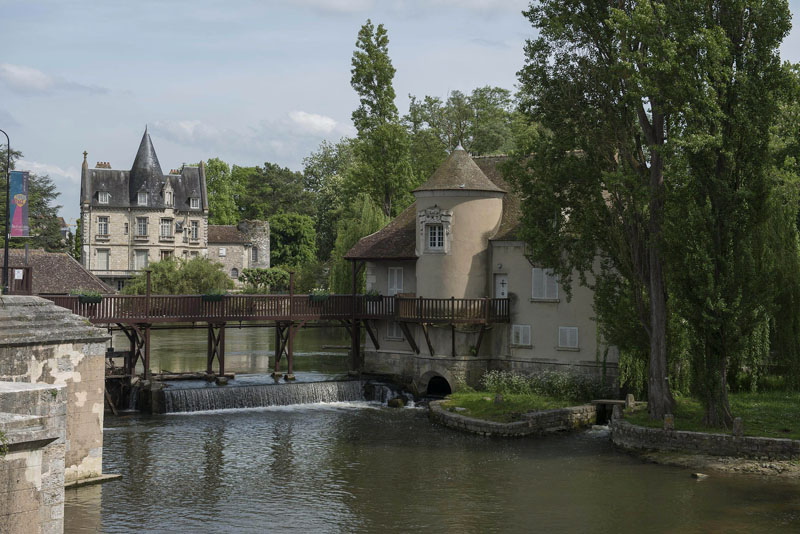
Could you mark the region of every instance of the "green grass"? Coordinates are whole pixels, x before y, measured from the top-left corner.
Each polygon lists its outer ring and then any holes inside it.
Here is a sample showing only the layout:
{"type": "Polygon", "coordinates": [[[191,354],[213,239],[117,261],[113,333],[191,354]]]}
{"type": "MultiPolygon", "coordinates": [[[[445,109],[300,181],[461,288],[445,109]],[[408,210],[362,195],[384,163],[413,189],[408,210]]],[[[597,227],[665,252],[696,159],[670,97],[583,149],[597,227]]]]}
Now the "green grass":
{"type": "MultiPolygon", "coordinates": [[[[772,391],[761,393],[738,393],[729,395],[731,410],[734,417],[742,417],[745,436],[800,439],[800,393],[772,391]]],[[[701,403],[695,399],[680,398],[674,411],[675,429],[680,430],[721,433],[725,430],[706,427],[701,423],[704,411],[701,403]]],[[[634,413],[626,415],[626,419],[633,424],[651,427],[663,427],[662,421],[650,421],[646,409],[641,409],[634,413]]]]}
{"type": "Polygon", "coordinates": [[[495,394],[483,391],[476,392],[460,392],[449,395],[442,405],[444,409],[452,411],[457,407],[465,408],[465,411],[457,411],[459,414],[480,419],[504,423],[517,421],[523,413],[573,406],[581,403],[533,394],[504,394],[502,403],[494,403],[495,394]]]}

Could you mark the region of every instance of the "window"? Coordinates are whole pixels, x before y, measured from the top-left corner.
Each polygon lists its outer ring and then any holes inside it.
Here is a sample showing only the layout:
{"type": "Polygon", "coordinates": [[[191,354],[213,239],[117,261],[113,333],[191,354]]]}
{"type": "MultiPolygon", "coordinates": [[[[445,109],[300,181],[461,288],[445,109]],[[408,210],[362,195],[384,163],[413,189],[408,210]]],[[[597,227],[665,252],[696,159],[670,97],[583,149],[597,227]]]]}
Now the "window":
{"type": "Polygon", "coordinates": [[[191,251],[190,253],[190,257],[193,258],[197,258],[199,256],[199,252],[197,251],[191,251]]]}
{"type": "Polygon", "coordinates": [[[145,269],[148,265],[148,250],[134,250],[134,267],[136,270],[145,269]]]}
{"type": "Polygon", "coordinates": [[[393,296],[403,292],[403,268],[399,267],[389,267],[388,272],[388,289],[387,293],[389,296],[393,296]]]}
{"type": "Polygon", "coordinates": [[[107,192],[102,191],[98,193],[98,200],[99,204],[108,204],[110,200],[110,194],[107,192]]]}
{"type": "Polygon", "coordinates": [[[148,236],[148,217],[136,217],[136,236],[148,236]]]}
{"type": "Polygon", "coordinates": [[[104,236],[109,235],[109,217],[105,216],[100,216],[102,217],[98,217],[98,234],[104,236]]]}
{"type": "Polygon", "coordinates": [[[161,219],[160,224],[160,237],[164,238],[168,238],[173,237],[172,228],[172,219],[161,219]]]}
{"type": "Polygon", "coordinates": [[[109,270],[109,259],[110,253],[109,249],[97,249],[97,257],[96,268],[99,270],[109,270]]]}
{"type": "Polygon", "coordinates": [[[239,275],[239,272],[237,268],[232,268],[230,274],[231,278],[236,279],[238,279],[239,275]]]}
{"type": "Polygon", "coordinates": [[[256,263],[258,262],[258,248],[254,246],[254,247],[251,248],[251,262],[256,263]]]}
{"type": "Polygon", "coordinates": [[[171,191],[166,191],[165,194],[165,205],[169,207],[173,206],[173,192],[171,191]]]}
{"type": "Polygon", "coordinates": [[[219,257],[225,257],[226,255],[226,248],[224,247],[219,247],[218,253],[219,257]]]}
{"type": "Polygon", "coordinates": [[[389,321],[387,328],[387,338],[392,339],[403,339],[403,333],[399,322],[389,321]]]}
{"type": "Polygon", "coordinates": [[[171,250],[161,250],[160,253],[160,259],[162,260],[166,260],[172,257],[173,253],[171,250]]]}
{"type": "Polygon", "coordinates": [[[139,192],[137,202],[138,200],[138,205],[147,205],[148,201],[148,193],[146,192],[139,192]]]}
{"type": "Polygon", "coordinates": [[[426,226],[427,234],[427,244],[429,250],[444,250],[444,229],[442,224],[429,224],[426,226]]]}
{"type": "Polygon", "coordinates": [[[192,240],[198,240],[199,238],[199,225],[198,221],[191,221],[190,226],[190,236],[192,240]]]}
{"type": "Polygon", "coordinates": [[[190,199],[190,208],[193,209],[198,209],[200,208],[200,204],[199,200],[200,199],[195,197],[190,199]]]}
{"type": "Polygon", "coordinates": [[[124,235],[128,235],[129,233],[129,223],[125,222],[127,223],[124,223],[124,235]]]}
{"type": "Polygon", "coordinates": [[[578,339],[578,327],[559,327],[559,333],[558,348],[576,349],[579,348],[578,339]]]}
{"type": "Polygon", "coordinates": [[[516,324],[512,326],[512,330],[511,345],[522,346],[531,346],[531,340],[530,325],[522,325],[516,324]]]}
{"type": "Polygon", "coordinates": [[[532,299],[553,300],[558,299],[558,291],[557,276],[553,273],[552,269],[532,268],[532,299]]]}

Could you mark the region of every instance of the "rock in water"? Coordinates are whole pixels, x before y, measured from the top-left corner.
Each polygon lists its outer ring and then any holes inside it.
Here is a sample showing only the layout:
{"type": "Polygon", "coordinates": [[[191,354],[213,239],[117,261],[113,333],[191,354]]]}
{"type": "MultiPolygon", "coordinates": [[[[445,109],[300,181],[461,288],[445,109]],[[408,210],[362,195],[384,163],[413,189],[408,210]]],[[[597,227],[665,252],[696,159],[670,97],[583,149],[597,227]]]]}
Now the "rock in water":
{"type": "Polygon", "coordinates": [[[692,478],[694,478],[700,480],[708,478],[708,475],[701,473],[697,472],[692,474],[692,478]]]}
{"type": "Polygon", "coordinates": [[[215,383],[219,386],[223,386],[228,384],[228,378],[224,376],[218,376],[215,381],[215,383]]]}
{"type": "Polygon", "coordinates": [[[387,403],[388,406],[394,408],[401,408],[405,406],[405,400],[402,396],[398,396],[389,400],[387,403]]]}

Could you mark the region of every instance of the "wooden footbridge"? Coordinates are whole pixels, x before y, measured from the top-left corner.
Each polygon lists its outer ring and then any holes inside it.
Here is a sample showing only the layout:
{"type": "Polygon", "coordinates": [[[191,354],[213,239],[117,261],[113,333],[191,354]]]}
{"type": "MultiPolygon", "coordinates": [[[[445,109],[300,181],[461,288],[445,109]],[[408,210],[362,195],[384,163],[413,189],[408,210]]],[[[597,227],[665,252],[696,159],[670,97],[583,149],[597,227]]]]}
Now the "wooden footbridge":
{"type": "Polygon", "coordinates": [[[134,375],[137,362],[142,361],[145,379],[150,379],[150,334],[155,324],[160,328],[181,328],[187,325],[205,325],[208,332],[207,373],[212,374],[216,358],[220,375],[225,374],[225,325],[247,323],[276,328],[274,376],[280,376],[280,360],[286,354],[287,366],[286,379],[293,379],[293,345],[296,332],[310,322],[327,322],[345,326],[351,337],[351,369],[360,369],[360,342],[362,325],[378,349],[379,345],[372,320],[386,320],[398,322],[410,346],[416,353],[420,351],[408,327],[409,323],[421,324],[430,349],[427,326],[431,324],[451,324],[463,324],[481,325],[479,345],[485,329],[488,324],[509,321],[509,299],[436,299],[417,297],[351,295],[296,295],[291,289],[289,294],[268,295],[106,295],[94,301],[76,296],[42,296],[98,325],[116,325],[130,340],[130,357],[126,358],[125,371],[128,377],[134,375]]]}

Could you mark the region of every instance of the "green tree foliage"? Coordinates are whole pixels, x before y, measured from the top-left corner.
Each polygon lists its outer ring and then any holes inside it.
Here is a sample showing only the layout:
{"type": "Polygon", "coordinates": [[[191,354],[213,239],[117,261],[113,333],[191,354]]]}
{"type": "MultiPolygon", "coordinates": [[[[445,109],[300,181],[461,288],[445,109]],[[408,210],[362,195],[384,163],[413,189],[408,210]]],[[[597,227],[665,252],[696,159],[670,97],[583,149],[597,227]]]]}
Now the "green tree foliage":
{"type": "Polygon", "coordinates": [[[233,225],[239,222],[239,212],[237,208],[237,199],[240,195],[239,185],[235,180],[227,163],[218,158],[211,158],[206,161],[206,174],[209,208],[209,224],[220,225],[233,225]]]}
{"type": "Polygon", "coordinates": [[[294,269],[307,264],[315,263],[316,255],[314,221],[310,216],[296,213],[281,213],[270,218],[271,240],[271,264],[288,269],[294,269]]]}
{"type": "MultiPolygon", "coordinates": [[[[198,257],[187,260],[178,260],[171,258],[152,263],[148,267],[151,272],[151,294],[206,294],[223,292],[234,287],[234,283],[223,270],[223,266],[206,258],[198,257]]],[[[146,275],[145,271],[141,271],[126,284],[122,290],[122,294],[137,294],[141,295],[146,293],[146,275]]]]}
{"type": "Polygon", "coordinates": [[[72,241],[72,245],[68,251],[69,254],[80,263],[82,254],[82,222],[79,218],[76,222],[76,229],[72,241]]]}
{"type": "Polygon", "coordinates": [[[244,269],[240,275],[239,279],[246,284],[243,290],[244,293],[258,293],[283,292],[288,289],[290,277],[289,272],[281,268],[276,267],[274,268],[252,268],[244,269]]]}
{"type": "Polygon", "coordinates": [[[240,219],[246,219],[267,220],[278,214],[293,213],[308,215],[313,214],[313,194],[305,188],[303,174],[267,161],[263,167],[233,167],[232,176],[238,187],[237,205],[240,219]]]}
{"type": "MultiPolygon", "coordinates": [[[[41,248],[47,251],[66,251],[66,244],[61,234],[61,227],[58,218],[58,210],[62,207],[54,203],[60,194],[52,180],[48,175],[38,175],[30,172],[28,186],[30,237],[26,238],[12,238],[9,243],[9,248],[21,248],[27,245],[33,248],[41,248]]],[[[5,213],[7,208],[6,191],[7,171],[6,173],[7,147],[0,149],[0,203],[3,215],[2,224],[4,224],[5,213]]],[[[16,170],[15,162],[22,157],[22,153],[12,149],[11,158],[11,169],[16,170]]],[[[4,243],[5,234],[1,234],[0,239],[0,246],[4,243]]]]}
{"type": "Polygon", "coordinates": [[[352,59],[351,84],[359,96],[359,107],[352,113],[352,120],[358,132],[358,139],[354,149],[357,161],[349,175],[358,190],[368,192],[387,216],[395,215],[408,204],[410,191],[414,183],[410,157],[410,145],[406,129],[400,124],[392,81],[395,71],[388,53],[388,35],[383,25],[375,26],[368,20],[360,29],[352,59]]]}
{"type": "MultiPolygon", "coordinates": [[[[389,220],[378,206],[372,201],[371,197],[365,194],[360,194],[348,208],[339,221],[335,247],[332,256],[332,265],[330,273],[330,288],[334,293],[349,294],[352,290],[352,268],[350,262],[344,259],[344,255],[363,237],[379,230],[385,226],[389,220]]],[[[357,292],[364,292],[364,273],[362,272],[358,283],[357,292]]]]}

